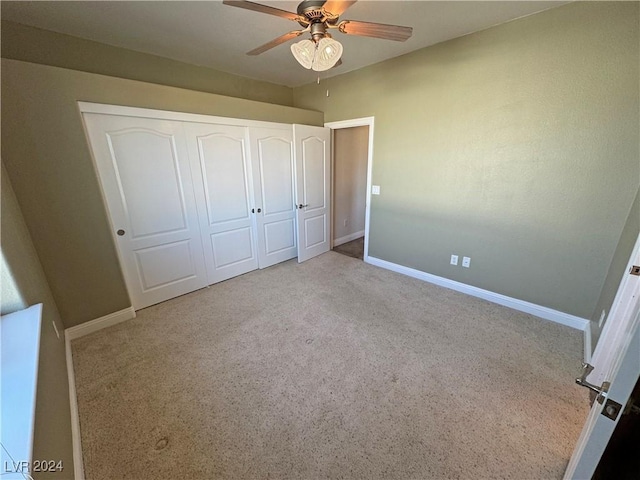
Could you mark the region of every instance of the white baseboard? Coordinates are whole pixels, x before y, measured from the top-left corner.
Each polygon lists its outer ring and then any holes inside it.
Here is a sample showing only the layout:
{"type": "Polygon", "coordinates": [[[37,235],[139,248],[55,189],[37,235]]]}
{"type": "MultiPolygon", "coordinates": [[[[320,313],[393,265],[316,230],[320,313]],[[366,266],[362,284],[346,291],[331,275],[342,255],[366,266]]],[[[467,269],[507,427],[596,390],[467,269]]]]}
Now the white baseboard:
{"type": "Polygon", "coordinates": [[[78,411],[76,389],[70,336],[65,332],[65,349],[68,378],[71,421],[73,457],[74,469],[74,480],[84,480],[84,474],[82,448],[81,441],[79,415],[78,411]]]}
{"type": "Polygon", "coordinates": [[[74,468],[74,476],[75,480],[84,480],[84,471],[80,427],[72,353],[71,346],[71,341],[99,330],[136,317],[135,311],[132,306],[128,308],[76,326],[65,329],[65,349],[68,378],[72,436],[74,468]]]}
{"type": "Polygon", "coordinates": [[[365,232],[364,230],[358,232],[335,239],[334,238],[333,245],[334,247],[337,246],[344,244],[362,237],[364,236],[365,232]]]}
{"type": "Polygon", "coordinates": [[[86,322],[76,326],[65,329],[65,337],[69,338],[69,340],[73,340],[97,331],[136,317],[136,313],[132,306],[120,311],[86,322]]]}
{"type": "Polygon", "coordinates": [[[479,288],[400,265],[373,257],[368,256],[363,259],[367,263],[399,273],[418,279],[454,290],[520,311],[534,315],[544,319],[548,320],[586,332],[589,328],[589,320],[549,308],[479,288]]]}

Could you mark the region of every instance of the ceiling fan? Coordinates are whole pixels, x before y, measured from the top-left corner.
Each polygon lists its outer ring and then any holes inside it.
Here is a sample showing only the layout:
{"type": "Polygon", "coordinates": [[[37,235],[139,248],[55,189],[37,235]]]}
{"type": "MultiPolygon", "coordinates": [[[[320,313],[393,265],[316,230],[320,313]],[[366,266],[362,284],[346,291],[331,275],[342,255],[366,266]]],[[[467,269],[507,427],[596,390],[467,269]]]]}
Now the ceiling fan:
{"type": "Polygon", "coordinates": [[[404,41],[412,36],[412,27],[401,26],[350,20],[339,20],[340,15],[356,2],[356,0],[304,0],[297,6],[297,13],[287,11],[249,1],[235,0],[223,0],[223,4],[272,15],[298,22],[304,29],[289,32],[247,53],[247,55],[258,55],[289,40],[309,32],[311,37],[291,45],[292,54],[303,67],[317,71],[323,71],[339,65],[343,49],[342,45],[331,37],[327,30],[335,29],[344,34],[362,36],[399,41],[404,41]]]}

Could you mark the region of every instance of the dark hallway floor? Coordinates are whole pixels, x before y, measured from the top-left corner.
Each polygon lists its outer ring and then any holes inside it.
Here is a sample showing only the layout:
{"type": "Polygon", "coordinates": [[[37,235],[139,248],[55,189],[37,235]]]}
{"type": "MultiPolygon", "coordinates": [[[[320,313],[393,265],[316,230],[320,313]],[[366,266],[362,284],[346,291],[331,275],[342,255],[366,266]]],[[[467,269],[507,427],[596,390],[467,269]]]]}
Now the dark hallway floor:
{"type": "Polygon", "coordinates": [[[351,257],[363,260],[364,248],[364,237],[362,237],[357,239],[338,246],[334,247],[334,251],[351,257]]]}

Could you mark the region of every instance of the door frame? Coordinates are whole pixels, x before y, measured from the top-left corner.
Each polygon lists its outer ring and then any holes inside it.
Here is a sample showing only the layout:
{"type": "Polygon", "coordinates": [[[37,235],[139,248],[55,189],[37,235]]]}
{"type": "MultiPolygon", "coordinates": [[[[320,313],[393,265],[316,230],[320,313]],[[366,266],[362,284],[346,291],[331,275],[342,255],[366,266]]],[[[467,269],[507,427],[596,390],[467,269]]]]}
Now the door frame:
{"type": "MultiPolygon", "coordinates": [[[[334,130],[363,126],[369,126],[367,161],[367,172],[365,210],[365,222],[364,251],[363,260],[368,263],[369,257],[369,240],[370,218],[371,196],[372,176],[375,117],[371,116],[341,121],[327,122],[323,125],[331,129],[332,138],[331,159],[331,182],[332,196],[335,191],[334,178],[335,167],[334,162],[335,162],[334,155],[335,144],[333,137],[334,130]]],[[[333,231],[334,209],[335,202],[331,202],[331,212],[330,247],[333,248],[333,231]]]]}

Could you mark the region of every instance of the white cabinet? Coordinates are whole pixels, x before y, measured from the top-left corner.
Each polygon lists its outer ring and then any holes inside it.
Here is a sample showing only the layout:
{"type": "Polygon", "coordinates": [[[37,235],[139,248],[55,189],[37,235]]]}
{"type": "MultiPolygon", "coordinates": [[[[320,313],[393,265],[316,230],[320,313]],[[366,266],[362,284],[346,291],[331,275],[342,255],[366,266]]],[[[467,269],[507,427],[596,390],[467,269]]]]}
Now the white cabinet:
{"type": "Polygon", "coordinates": [[[231,119],[81,103],[86,128],[128,291],[134,308],[139,309],[235,276],[297,257],[301,261],[328,250],[329,149],[327,129],[260,122],[245,122],[231,119]],[[305,134],[300,147],[294,145],[293,136],[302,127],[305,134]]]}

